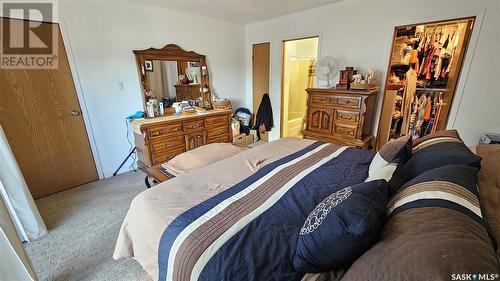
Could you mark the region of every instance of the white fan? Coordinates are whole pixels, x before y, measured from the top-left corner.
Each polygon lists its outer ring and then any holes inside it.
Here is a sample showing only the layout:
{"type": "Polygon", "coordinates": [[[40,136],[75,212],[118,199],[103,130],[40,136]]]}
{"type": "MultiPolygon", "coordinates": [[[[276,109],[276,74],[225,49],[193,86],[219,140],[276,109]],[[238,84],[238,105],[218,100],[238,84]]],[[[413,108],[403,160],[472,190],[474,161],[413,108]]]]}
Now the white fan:
{"type": "Polygon", "coordinates": [[[339,72],[340,68],[338,63],[333,57],[327,56],[322,58],[321,58],[316,65],[315,73],[317,78],[322,81],[326,81],[326,85],[322,86],[329,88],[335,86],[332,84],[330,84],[331,80],[336,77],[339,72]]]}

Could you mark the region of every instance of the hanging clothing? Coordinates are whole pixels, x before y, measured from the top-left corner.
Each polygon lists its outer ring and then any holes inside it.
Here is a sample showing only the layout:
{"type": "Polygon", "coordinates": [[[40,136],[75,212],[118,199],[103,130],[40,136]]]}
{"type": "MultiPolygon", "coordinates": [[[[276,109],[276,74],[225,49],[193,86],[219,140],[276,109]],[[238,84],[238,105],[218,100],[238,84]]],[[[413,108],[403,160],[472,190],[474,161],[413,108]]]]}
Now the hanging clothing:
{"type": "Polygon", "coordinates": [[[408,129],[410,120],[411,104],[415,95],[416,91],[418,76],[417,72],[411,67],[406,73],[405,85],[402,104],[403,120],[401,131],[405,133],[408,129]]]}
{"type": "Polygon", "coordinates": [[[423,95],[419,98],[418,115],[417,114],[416,129],[419,131],[423,123],[425,115],[425,109],[427,105],[427,97],[424,95],[423,95]]]}
{"type": "Polygon", "coordinates": [[[410,53],[409,63],[410,65],[414,65],[414,69],[419,69],[419,53],[417,49],[413,49],[415,50],[411,50],[410,53]]]}
{"type": "Polygon", "coordinates": [[[267,93],[263,95],[263,96],[257,112],[255,124],[253,128],[253,129],[258,131],[258,135],[260,139],[260,131],[270,131],[273,126],[274,128],[273,120],[273,116],[271,104],[270,99],[268,94],[267,93]]]}
{"type": "Polygon", "coordinates": [[[430,120],[431,116],[430,118],[431,114],[432,104],[430,101],[428,101],[425,109],[424,120],[426,121],[430,120]]]}

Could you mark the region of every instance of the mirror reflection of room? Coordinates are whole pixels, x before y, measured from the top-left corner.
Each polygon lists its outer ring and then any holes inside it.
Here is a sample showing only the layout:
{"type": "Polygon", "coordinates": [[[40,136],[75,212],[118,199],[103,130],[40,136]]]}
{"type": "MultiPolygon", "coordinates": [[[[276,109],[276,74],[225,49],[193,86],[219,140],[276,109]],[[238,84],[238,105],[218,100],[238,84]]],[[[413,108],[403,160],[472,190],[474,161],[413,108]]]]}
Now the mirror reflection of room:
{"type": "Polygon", "coordinates": [[[152,68],[146,69],[147,78],[149,86],[148,96],[152,99],[155,99],[166,104],[175,101],[184,101],[195,100],[201,97],[200,87],[201,79],[201,74],[199,62],[179,61],[170,61],[152,60],[151,63],[152,68]]]}
{"type": "Polygon", "coordinates": [[[393,44],[381,118],[380,142],[379,147],[389,140],[405,135],[409,135],[414,139],[420,138],[431,133],[445,128],[459,75],[462,65],[462,61],[468,45],[473,19],[460,19],[431,23],[396,27],[393,44]]]}

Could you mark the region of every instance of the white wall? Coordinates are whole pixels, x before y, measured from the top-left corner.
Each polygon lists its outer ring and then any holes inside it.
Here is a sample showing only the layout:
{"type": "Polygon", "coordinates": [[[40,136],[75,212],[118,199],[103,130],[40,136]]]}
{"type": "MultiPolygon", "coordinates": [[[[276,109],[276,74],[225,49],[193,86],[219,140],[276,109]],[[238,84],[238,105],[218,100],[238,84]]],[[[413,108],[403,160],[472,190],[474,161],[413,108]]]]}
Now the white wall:
{"type": "Polygon", "coordinates": [[[153,47],[160,48],[169,43],[177,44],[187,50],[191,50],[207,56],[207,62],[211,77],[211,86],[215,97],[229,97],[236,106],[245,103],[244,50],[244,26],[213,19],[206,18],[129,2],[103,1],[59,1],[60,22],[67,33],[66,49],[71,48],[84,99],[90,119],[97,149],[105,177],[111,175],[128,153],[129,147],[126,137],[126,128],[125,117],[143,109],[140,87],[135,60],[132,50],[153,47]],[[118,82],[123,81],[124,89],[120,90],[118,82]]]}
{"type": "MultiPolygon", "coordinates": [[[[344,1],[284,16],[270,20],[246,25],[246,50],[247,106],[252,104],[251,45],[260,42],[271,42],[271,75],[270,96],[273,108],[275,129],[270,132],[270,139],[279,138],[281,75],[281,40],[316,35],[320,35],[320,57],[328,55],[336,58],[343,67],[347,65],[362,69],[370,68],[376,71],[380,86],[384,85],[394,26],[432,20],[453,18],[479,14],[485,17],[480,31],[478,27],[480,22],[476,23],[475,35],[480,34],[475,52],[469,52],[466,61],[473,57],[469,73],[463,71],[460,82],[464,89],[462,99],[456,98],[451,111],[451,117],[447,127],[458,129],[466,144],[476,144],[481,133],[487,131],[500,132],[500,57],[498,53],[500,44],[500,0],[482,0],[458,1],[454,0],[428,1],[368,1],[344,0],[344,1]]],[[[376,133],[383,90],[378,96],[378,104],[374,132],[376,133]]],[[[460,97],[463,92],[457,92],[455,97],[460,97]]],[[[468,50],[473,50],[474,46],[470,45],[468,50]]]]}

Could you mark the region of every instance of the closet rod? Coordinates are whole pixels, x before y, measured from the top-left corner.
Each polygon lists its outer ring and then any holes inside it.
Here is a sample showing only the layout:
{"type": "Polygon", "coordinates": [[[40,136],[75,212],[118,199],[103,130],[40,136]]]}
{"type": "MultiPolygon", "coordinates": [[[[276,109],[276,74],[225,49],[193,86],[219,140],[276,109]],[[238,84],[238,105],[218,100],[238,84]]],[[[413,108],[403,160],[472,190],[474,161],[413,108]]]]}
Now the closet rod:
{"type": "Polygon", "coordinates": [[[437,92],[444,92],[448,89],[442,88],[416,88],[416,91],[420,91],[437,92]]]}

